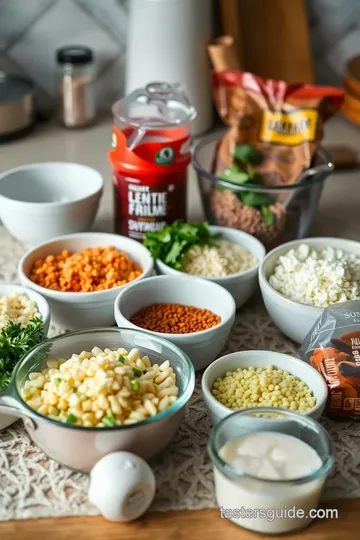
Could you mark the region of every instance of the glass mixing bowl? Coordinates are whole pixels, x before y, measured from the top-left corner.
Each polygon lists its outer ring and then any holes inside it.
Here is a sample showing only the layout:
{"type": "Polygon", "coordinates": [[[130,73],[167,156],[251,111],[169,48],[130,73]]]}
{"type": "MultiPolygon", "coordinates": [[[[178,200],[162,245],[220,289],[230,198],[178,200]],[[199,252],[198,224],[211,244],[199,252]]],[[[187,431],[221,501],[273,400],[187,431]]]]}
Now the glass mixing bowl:
{"type": "Polygon", "coordinates": [[[212,168],[216,145],[222,134],[218,132],[203,138],[194,150],[193,165],[196,171],[206,218],[211,225],[223,226],[242,230],[258,238],[268,250],[288,241],[303,238],[307,236],[315,218],[325,179],[333,171],[334,167],[327,152],[320,148],[316,154],[311,167],[301,175],[296,183],[292,185],[268,186],[249,184],[236,185],[212,174],[212,168]],[[261,211],[257,208],[244,205],[239,199],[237,195],[245,191],[272,197],[273,202],[270,208],[273,214],[272,223],[266,222],[261,211]]]}

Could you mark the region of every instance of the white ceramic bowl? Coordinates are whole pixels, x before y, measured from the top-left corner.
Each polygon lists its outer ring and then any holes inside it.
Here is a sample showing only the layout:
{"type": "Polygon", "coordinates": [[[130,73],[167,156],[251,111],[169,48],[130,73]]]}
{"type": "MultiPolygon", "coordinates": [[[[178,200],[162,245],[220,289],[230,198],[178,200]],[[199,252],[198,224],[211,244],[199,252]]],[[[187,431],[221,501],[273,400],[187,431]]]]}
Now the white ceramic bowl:
{"type": "Polygon", "coordinates": [[[57,162],[46,162],[26,165],[6,171],[0,175],[0,218],[4,225],[13,236],[27,245],[35,245],[62,235],[89,230],[96,216],[103,189],[103,179],[99,172],[87,166],[75,163],[57,162]]]}
{"type": "MultiPolygon", "coordinates": [[[[7,296],[14,293],[25,294],[32,300],[37,304],[38,310],[42,317],[43,321],[43,328],[45,336],[47,335],[50,323],[50,311],[49,306],[47,302],[43,296],[33,290],[16,285],[0,284],[0,296],[7,296]]],[[[3,414],[0,414],[0,430],[4,429],[13,423],[18,419],[15,417],[3,414]]]]}
{"type": "Polygon", "coordinates": [[[276,326],[287,336],[296,342],[301,344],[316,321],[322,313],[324,308],[316,307],[307,305],[290,300],[278,292],[269,284],[268,279],[272,273],[279,256],[283,255],[291,249],[301,244],[306,244],[316,248],[321,248],[329,246],[360,255],[360,243],[355,241],[338,238],[323,238],[310,238],[288,242],[276,248],[268,253],[259,269],[259,281],[263,299],[269,315],[276,326]]]}
{"type": "Polygon", "coordinates": [[[206,280],[184,276],[157,276],[131,285],[122,291],[116,299],[114,308],[115,316],[118,327],[127,327],[138,329],[139,327],[130,322],[131,316],[141,309],[156,303],[173,303],[193,306],[209,310],[221,317],[221,321],[218,325],[203,331],[186,334],[172,334],[147,331],[152,334],[166,339],[174,343],[188,355],[196,370],[204,368],[215,359],[224,346],[229,334],[235,318],[235,303],[232,296],[223,287],[206,280]]]}
{"type": "Polygon", "coordinates": [[[89,327],[110,326],[115,324],[114,315],[114,301],[120,290],[124,290],[128,284],[108,290],[93,292],[66,292],[56,291],[39,286],[32,282],[28,277],[33,264],[36,260],[44,258],[48,255],[58,255],[64,248],[72,252],[78,252],[87,247],[93,248],[111,246],[125,252],[128,256],[139,264],[143,270],[143,274],[133,281],[138,281],[150,276],[153,271],[153,260],[148,250],[139,242],[115,234],[97,233],[81,233],[60,237],[40,245],[28,251],[19,262],[18,271],[22,285],[32,289],[43,295],[49,302],[53,320],[64,329],[71,330],[89,327]]]}
{"type": "Polygon", "coordinates": [[[289,355],[278,352],[255,350],[231,353],[218,359],[209,366],[205,371],[202,378],[202,388],[203,396],[212,424],[214,425],[225,417],[229,415],[234,411],[217,401],[211,392],[214,383],[217,377],[224,377],[227,371],[232,371],[240,367],[244,368],[252,366],[256,368],[260,367],[264,368],[271,365],[279,369],[286,370],[292,375],[302,380],[312,391],[316,399],[315,407],[305,413],[316,420],[320,418],[325,406],[328,393],[328,389],[326,384],[320,373],[311,366],[303,361],[289,355]]]}
{"type": "MultiPolygon", "coordinates": [[[[257,263],[251,268],[243,272],[236,273],[228,276],[212,277],[208,277],[198,276],[218,284],[222,286],[231,293],[234,298],[237,308],[239,308],[252,296],[258,285],[258,280],[257,278],[259,266],[263,261],[265,254],[265,248],[261,242],[251,235],[241,231],[225,227],[215,226],[210,226],[209,229],[214,234],[220,233],[223,239],[238,245],[248,250],[257,259],[257,263]]],[[[157,259],[156,266],[158,273],[168,275],[190,275],[174,269],[157,259]]]]}

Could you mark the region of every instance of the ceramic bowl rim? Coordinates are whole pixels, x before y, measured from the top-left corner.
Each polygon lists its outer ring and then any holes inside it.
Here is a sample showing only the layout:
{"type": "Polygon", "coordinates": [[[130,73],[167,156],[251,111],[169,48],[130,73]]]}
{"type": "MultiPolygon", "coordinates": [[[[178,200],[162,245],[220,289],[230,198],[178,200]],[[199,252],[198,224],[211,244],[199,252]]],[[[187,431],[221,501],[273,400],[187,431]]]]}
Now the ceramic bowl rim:
{"type": "MultiPolygon", "coordinates": [[[[197,341],[198,336],[205,337],[224,327],[230,320],[235,318],[236,310],[236,305],[233,297],[225,288],[218,284],[201,278],[184,275],[185,276],[165,275],[158,275],[146,279],[147,286],[151,286],[152,280],[175,280],[178,284],[180,280],[186,280],[196,286],[196,285],[200,286],[207,282],[212,287],[217,287],[221,288],[221,292],[227,299],[231,312],[223,321],[223,319],[216,325],[210,328],[196,332],[185,334],[180,334],[162,333],[149,330],[141,329],[153,335],[173,342],[180,343],[186,341],[197,341]]],[[[127,317],[125,317],[120,309],[120,303],[123,296],[130,293],[137,287],[139,282],[130,285],[118,294],[114,303],[114,313],[116,324],[118,324],[116,315],[118,314],[129,323],[129,328],[136,329],[141,328],[131,323],[127,317]]]]}
{"type": "Polygon", "coordinates": [[[18,284],[4,283],[0,282],[0,296],[11,294],[11,291],[16,292],[22,292],[30,297],[29,294],[33,295],[35,298],[34,300],[41,315],[43,320],[43,326],[45,327],[50,320],[51,314],[50,307],[46,299],[43,295],[36,291],[32,289],[18,284]],[[2,291],[5,289],[9,289],[9,293],[7,294],[2,291]]]}
{"type": "MultiPolygon", "coordinates": [[[[275,252],[283,252],[296,246],[297,245],[306,244],[311,246],[311,243],[315,244],[325,244],[330,241],[339,241],[347,244],[360,246],[360,242],[346,238],[328,237],[308,237],[306,238],[293,240],[280,245],[268,252],[259,267],[258,275],[260,287],[264,289],[275,298],[283,302],[288,306],[297,309],[307,309],[319,314],[319,317],[325,308],[326,307],[313,306],[292,300],[286,297],[272,287],[269,282],[265,274],[265,267],[269,259],[277,253],[275,252]]],[[[338,248],[343,249],[346,251],[346,248],[338,248]]]]}
{"type": "Polygon", "coordinates": [[[4,199],[7,203],[11,202],[13,204],[19,205],[30,208],[43,208],[43,209],[67,207],[75,203],[78,203],[96,195],[102,192],[104,185],[103,175],[96,169],[78,162],[56,161],[45,161],[47,162],[30,163],[9,169],[0,174],[0,186],[3,179],[14,173],[31,170],[32,169],[40,169],[44,166],[58,167],[67,166],[75,166],[90,171],[97,177],[98,182],[98,186],[87,194],[68,201],[38,202],[23,201],[9,197],[0,193],[0,199],[4,199]]]}
{"type": "MultiPolygon", "coordinates": [[[[322,377],[319,372],[315,370],[312,366],[301,360],[288,354],[275,351],[263,350],[253,349],[255,350],[236,351],[220,357],[210,364],[205,370],[202,376],[201,385],[203,395],[210,403],[207,407],[229,415],[234,411],[222,404],[211,394],[210,386],[208,381],[211,374],[211,370],[217,365],[222,364],[226,365],[227,361],[238,356],[239,362],[239,367],[241,367],[241,357],[249,357],[249,355],[255,357],[270,353],[272,355],[281,356],[287,359],[289,363],[295,363],[299,365],[303,365],[305,371],[312,372],[314,377],[318,380],[323,389],[323,395],[317,396],[316,394],[316,405],[303,414],[307,416],[312,416],[320,409],[322,410],[328,395],[328,388],[325,381],[322,377]]],[[[274,356],[273,364],[276,368],[276,360],[274,356]]],[[[287,371],[291,374],[291,364],[287,371]]],[[[226,367],[224,367],[224,376],[227,370],[226,367]]],[[[300,379],[307,384],[301,377],[297,376],[300,379]]],[[[271,363],[270,358],[267,364],[271,363]]]]}
{"type": "MultiPolygon", "coordinates": [[[[85,298],[94,299],[113,299],[114,293],[129,286],[129,285],[142,280],[148,276],[153,271],[154,263],[149,250],[135,240],[119,235],[113,233],[99,232],[91,232],[75,233],[56,237],[30,248],[22,257],[19,262],[17,267],[18,273],[30,289],[34,290],[42,295],[48,295],[51,299],[60,301],[66,299],[70,300],[70,298],[84,300],[85,298]],[[31,281],[28,276],[24,271],[24,264],[27,259],[33,252],[50,244],[60,241],[89,237],[90,236],[111,236],[120,241],[124,239],[140,249],[148,258],[146,268],[142,268],[143,273],[132,281],[123,285],[110,289],[100,291],[82,292],[57,291],[40,286],[31,281]]],[[[111,243],[106,244],[110,247],[111,243]]],[[[117,249],[121,249],[119,246],[117,249]]]]}
{"type": "MultiPolygon", "coordinates": [[[[172,275],[183,275],[192,277],[205,279],[219,284],[225,286],[228,282],[238,280],[239,282],[243,279],[245,280],[254,274],[256,275],[260,266],[266,255],[266,250],[264,245],[255,237],[244,231],[221,226],[209,225],[209,230],[215,233],[225,229],[237,234],[242,237],[247,237],[254,246],[257,245],[258,249],[262,251],[262,255],[260,257],[256,257],[257,261],[254,265],[246,270],[223,276],[202,276],[198,274],[189,274],[180,270],[174,269],[159,259],[156,259],[156,263],[160,268],[163,267],[169,270],[172,275]]],[[[229,241],[241,247],[244,247],[237,241],[229,241]]],[[[252,249],[246,248],[255,258],[255,255],[252,249]]]]}

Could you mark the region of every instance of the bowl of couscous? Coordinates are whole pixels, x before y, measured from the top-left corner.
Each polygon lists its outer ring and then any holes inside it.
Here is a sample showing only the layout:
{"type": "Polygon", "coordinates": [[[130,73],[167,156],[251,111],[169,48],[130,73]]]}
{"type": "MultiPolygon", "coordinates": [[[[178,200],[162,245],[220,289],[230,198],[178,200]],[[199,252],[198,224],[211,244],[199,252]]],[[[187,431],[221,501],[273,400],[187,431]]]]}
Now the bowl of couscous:
{"type": "Polygon", "coordinates": [[[259,267],[265,256],[265,249],[262,243],[253,236],[245,232],[225,227],[209,226],[210,233],[216,237],[212,245],[200,245],[191,247],[185,255],[181,272],[159,260],[156,261],[156,269],[160,274],[169,275],[186,275],[200,277],[221,285],[234,297],[237,309],[241,307],[252,295],[258,286],[257,276],[259,267]]]}
{"type": "Polygon", "coordinates": [[[117,234],[95,233],[82,233],[63,236],[42,244],[28,251],[19,262],[18,268],[21,284],[43,295],[49,303],[53,320],[64,329],[73,330],[93,326],[115,325],[113,309],[115,299],[121,290],[133,282],[149,277],[153,271],[153,261],[149,251],[138,242],[117,234]]]}
{"type": "Polygon", "coordinates": [[[275,414],[277,409],[282,408],[310,416],[316,420],[320,418],[325,406],[328,393],[326,383],[320,374],[308,364],[290,355],[272,351],[253,350],[232,353],[224,356],[213,362],[205,371],[202,378],[202,392],[209,416],[214,425],[228,415],[235,411],[252,407],[273,407],[275,414]]]}

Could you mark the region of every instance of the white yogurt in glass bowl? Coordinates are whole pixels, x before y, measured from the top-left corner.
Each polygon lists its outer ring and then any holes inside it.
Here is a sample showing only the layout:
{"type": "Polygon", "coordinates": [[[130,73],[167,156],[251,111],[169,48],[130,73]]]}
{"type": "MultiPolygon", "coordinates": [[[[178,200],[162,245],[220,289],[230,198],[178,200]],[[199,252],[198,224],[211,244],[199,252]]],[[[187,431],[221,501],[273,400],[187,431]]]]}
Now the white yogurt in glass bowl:
{"type": "Polygon", "coordinates": [[[213,462],[216,498],[222,516],[247,529],[266,534],[280,534],[304,528],[311,522],[317,509],[324,483],[333,463],[333,451],[331,441],[326,431],[311,418],[284,410],[283,409],[259,408],[238,411],[225,418],[214,427],[211,433],[209,445],[209,452],[213,462]]]}

